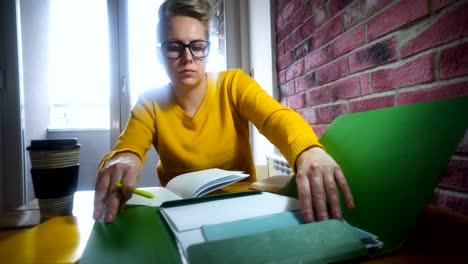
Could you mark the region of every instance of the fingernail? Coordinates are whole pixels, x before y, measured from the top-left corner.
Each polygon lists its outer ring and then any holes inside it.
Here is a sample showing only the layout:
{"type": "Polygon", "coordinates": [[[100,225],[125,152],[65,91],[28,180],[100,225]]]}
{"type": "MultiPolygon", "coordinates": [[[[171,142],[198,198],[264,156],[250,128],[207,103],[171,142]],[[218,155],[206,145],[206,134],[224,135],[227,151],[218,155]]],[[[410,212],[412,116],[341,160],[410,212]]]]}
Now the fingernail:
{"type": "Polygon", "coordinates": [[[112,213],[108,213],[110,214],[107,214],[106,218],[106,222],[109,222],[107,223],[112,222],[113,218],[113,214],[112,213]]]}
{"type": "Polygon", "coordinates": [[[338,212],[336,213],[337,219],[341,220],[342,218],[342,216],[340,212],[338,212]]]}
{"type": "Polygon", "coordinates": [[[309,213],[305,215],[305,219],[303,219],[307,222],[313,222],[314,221],[313,216],[313,214],[309,213]]]}

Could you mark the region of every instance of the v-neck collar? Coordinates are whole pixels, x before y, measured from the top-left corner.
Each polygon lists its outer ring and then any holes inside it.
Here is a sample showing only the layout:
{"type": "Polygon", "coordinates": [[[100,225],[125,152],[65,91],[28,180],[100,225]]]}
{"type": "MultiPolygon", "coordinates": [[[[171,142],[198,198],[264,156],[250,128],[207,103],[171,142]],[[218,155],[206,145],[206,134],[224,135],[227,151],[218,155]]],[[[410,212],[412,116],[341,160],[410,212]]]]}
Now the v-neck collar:
{"type": "Polygon", "coordinates": [[[184,122],[188,121],[195,122],[204,116],[205,116],[208,109],[207,105],[209,100],[213,95],[213,83],[214,81],[209,74],[206,74],[207,78],[206,84],[207,84],[205,95],[199,107],[193,116],[191,116],[181,108],[181,106],[177,104],[174,93],[172,91],[171,94],[171,98],[175,107],[175,111],[178,117],[185,121],[184,122]]]}

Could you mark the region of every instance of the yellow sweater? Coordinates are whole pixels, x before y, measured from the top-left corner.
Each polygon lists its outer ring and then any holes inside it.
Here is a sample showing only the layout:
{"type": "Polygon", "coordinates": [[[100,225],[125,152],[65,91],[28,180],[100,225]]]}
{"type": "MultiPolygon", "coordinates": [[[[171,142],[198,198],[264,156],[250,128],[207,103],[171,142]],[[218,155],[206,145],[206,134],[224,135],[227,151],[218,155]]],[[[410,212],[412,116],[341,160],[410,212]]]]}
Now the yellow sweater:
{"type": "Polygon", "coordinates": [[[298,114],[291,109],[283,106],[271,97],[249,76],[239,69],[235,69],[213,74],[208,74],[207,91],[205,97],[196,114],[192,117],[188,116],[175,102],[169,85],[163,88],[151,90],[143,94],[131,111],[131,115],[124,131],[112,151],[102,158],[99,169],[111,158],[118,153],[127,151],[135,153],[144,163],[149,147],[153,144],[160,157],[157,167],[158,175],[161,185],[165,186],[170,179],[182,173],[210,168],[219,168],[229,170],[240,170],[252,175],[247,179],[252,181],[256,180],[255,168],[251,150],[249,134],[249,120],[253,123],[261,133],[278,148],[293,168],[297,157],[304,150],[312,146],[321,146],[314,132],[307,122],[298,114]]]}

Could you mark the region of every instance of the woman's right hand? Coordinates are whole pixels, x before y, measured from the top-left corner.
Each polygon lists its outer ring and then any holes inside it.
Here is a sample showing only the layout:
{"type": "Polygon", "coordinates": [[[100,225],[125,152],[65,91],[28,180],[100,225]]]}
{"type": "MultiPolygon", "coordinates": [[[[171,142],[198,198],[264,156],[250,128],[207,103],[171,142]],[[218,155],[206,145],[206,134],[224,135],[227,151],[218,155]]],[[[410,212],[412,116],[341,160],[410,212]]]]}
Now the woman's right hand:
{"type": "Polygon", "coordinates": [[[137,185],[140,173],[143,167],[142,163],[138,156],[129,152],[124,152],[118,154],[108,161],[98,173],[95,189],[93,218],[97,220],[101,219],[102,214],[105,213],[104,220],[107,223],[112,222],[115,218],[121,207],[127,200],[131,198],[134,189],[137,185]],[[122,189],[116,188],[114,184],[121,181],[122,185],[122,189]],[[103,209],[107,206],[106,210],[103,209]]]}

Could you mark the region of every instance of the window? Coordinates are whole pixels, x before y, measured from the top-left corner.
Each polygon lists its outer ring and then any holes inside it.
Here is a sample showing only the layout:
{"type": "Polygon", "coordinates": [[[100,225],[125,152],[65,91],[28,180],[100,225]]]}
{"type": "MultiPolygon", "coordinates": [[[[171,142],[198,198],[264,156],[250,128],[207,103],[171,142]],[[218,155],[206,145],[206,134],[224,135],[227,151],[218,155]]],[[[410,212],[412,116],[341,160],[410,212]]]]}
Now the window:
{"type": "Polygon", "coordinates": [[[109,120],[110,116],[109,109],[110,94],[109,73],[109,44],[107,10],[107,0],[51,0],[49,23],[49,62],[47,71],[50,85],[50,121],[49,128],[56,129],[87,129],[94,128],[109,129],[109,120]]]}

